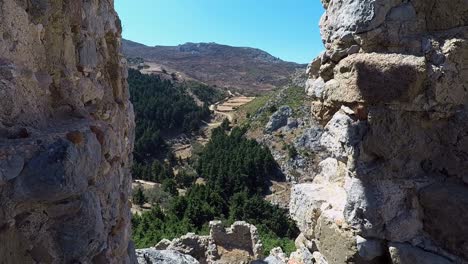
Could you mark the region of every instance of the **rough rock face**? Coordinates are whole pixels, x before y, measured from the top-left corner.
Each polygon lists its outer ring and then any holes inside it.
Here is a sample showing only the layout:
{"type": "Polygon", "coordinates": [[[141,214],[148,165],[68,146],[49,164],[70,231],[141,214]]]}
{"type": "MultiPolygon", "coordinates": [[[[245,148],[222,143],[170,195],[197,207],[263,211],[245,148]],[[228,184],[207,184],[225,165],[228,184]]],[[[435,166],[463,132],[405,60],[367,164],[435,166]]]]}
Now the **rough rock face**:
{"type": "Polygon", "coordinates": [[[294,122],[288,118],[292,116],[292,109],[288,106],[281,106],[276,112],[272,114],[269,121],[266,125],[265,128],[265,132],[270,133],[275,131],[282,127],[286,126],[287,124],[289,127],[290,122],[288,121],[294,122]]]}
{"type": "Polygon", "coordinates": [[[313,99],[312,114],[321,124],[326,124],[318,142],[328,155],[318,166],[319,173],[312,182],[294,186],[291,199],[291,214],[298,222],[304,237],[314,243],[310,250],[319,252],[328,263],[381,263],[386,260],[395,263],[463,263],[468,261],[468,232],[466,228],[468,205],[468,60],[468,2],[464,0],[439,1],[435,0],[321,0],[326,10],[321,22],[321,31],[326,50],[309,65],[306,90],[313,99]]]}
{"type": "Polygon", "coordinates": [[[0,116],[0,240],[5,242],[0,245],[1,263],[130,263],[131,250],[129,246],[130,230],[130,213],[128,200],[131,177],[129,171],[133,141],[133,114],[126,83],[126,69],[120,54],[120,22],[114,10],[112,0],[91,1],[73,0],[60,1],[48,0],[1,0],[0,5],[0,116]]]}

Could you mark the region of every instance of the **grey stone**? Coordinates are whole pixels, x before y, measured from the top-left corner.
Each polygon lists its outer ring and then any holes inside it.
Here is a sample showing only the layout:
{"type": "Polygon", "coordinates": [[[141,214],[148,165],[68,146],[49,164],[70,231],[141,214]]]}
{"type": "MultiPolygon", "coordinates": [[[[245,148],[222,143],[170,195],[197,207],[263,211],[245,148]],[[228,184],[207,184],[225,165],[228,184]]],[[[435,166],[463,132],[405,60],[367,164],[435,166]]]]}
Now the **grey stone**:
{"type": "Polygon", "coordinates": [[[314,259],[312,254],[307,248],[303,247],[300,248],[295,251],[296,252],[291,253],[289,262],[305,264],[312,263],[314,262],[314,259]]]}
{"type": "Polygon", "coordinates": [[[468,234],[468,228],[466,224],[468,221],[468,216],[466,212],[468,211],[468,187],[452,183],[437,183],[421,190],[420,197],[420,201],[421,205],[424,210],[424,230],[430,234],[439,245],[454,254],[461,255],[468,260],[468,244],[466,241],[466,234],[468,234]]]}
{"type": "Polygon", "coordinates": [[[415,263],[434,264],[449,264],[453,263],[453,262],[441,256],[428,252],[416,247],[412,246],[408,244],[400,243],[389,243],[389,250],[391,258],[393,264],[411,264],[415,263]]]}
{"type": "Polygon", "coordinates": [[[199,262],[194,258],[188,255],[185,255],[176,251],[167,250],[145,249],[137,249],[136,251],[138,262],[138,264],[199,264],[199,262]]]}
{"type": "Polygon", "coordinates": [[[95,40],[91,39],[86,39],[83,43],[79,53],[80,65],[86,68],[89,70],[96,67],[98,62],[98,57],[97,53],[95,40]]]}
{"type": "Polygon", "coordinates": [[[271,249],[269,256],[262,260],[257,260],[251,263],[254,264],[286,264],[288,261],[288,259],[280,247],[279,247],[271,249]]]}
{"type": "Polygon", "coordinates": [[[66,263],[72,262],[76,260],[89,258],[99,254],[105,244],[105,239],[106,237],[104,223],[102,217],[94,212],[99,212],[102,210],[99,198],[93,192],[87,192],[81,196],[81,200],[79,205],[79,209],[73,214],[69,211],[70,217],[68,220],[62,223],[60,218],[56,219],[54,222],[53,228],[50,230],[56,242],[55,246],[60,248],[66,263]]]}
{"type": "Polygon", "coordinates": [[[351,33],[358,33],[368,31],[378,26],[384,22],[386,15],[391,8],[398,5],[399,1],[390,1],[364,0],[360,1],[352,0],[339,0],[337,1],[330,1],[327,7],[327,15],[322,16],[321,25],[321,30],[322,38],[328,42],[338,40],[351,33]]]}
{"type": "Polygon", "coordinates": [[[295,118],[288,118],[287,121],[287,125],[288,129],[293,129],[298,127],[298,120],[295,118]]]}
{"type": "Polygon", "coordinates": [[[336,65],[336,64],[332,62],[327,62],[329,63],[323,64],[321,66],[319,72],[320,77],[326,82],[333,78],[334,74],[334,72],[333,70],[336,65]]]}
{"type": "Polygon", "coordinates": [[[168,249],[171,245],[171,241],[167,239],[164,239],[160,241],[155,245],[155,249],[158,250],[164,250],[168,249]]]}
{"type": "Polygon", "coordinates": [[[9,241],[0,245],[0,263],[130,263],[134,261],[129,243],[131,230],[129,202],[134,131],[134,117],[125,76],[126,68],[122,60],[121,49],[121,24],[114,9],[113,1],[61,1],[33,0],[29,1],[1,0],[0,23],[0,199],[0,241],[9,241]]]}
{"type": "Polygon", "coordinates": [[[330,219],[321,216],[318,220],[315,228],[318,250],[329,262],[343,264],[351,262],[359,263],[358,260],[359,256],[357,252],[356,243],[353,232],[341,228],[330,219]]]}
{"type": "Polygon", "coordinates": [[[270,118],[270,119],[265,128],[265,130],[268,134],[275,131],[282,127],[286,126],[287,124],[288,118],[292,116],[292,109],[288,106],[281,106],[275,113],[274,112],[270,118]]]}
{"type": "Polygon", "coordinates": [[[466,107],[468,100],[467,78],[468,44],[466,31],[468,6],[465,0],[444,1],[356,0],[321,0],[326,11],[320,22],[321,33],[326,51],[322,53],[319,75],[323,80],[311,73],[306,84],[312,103],[311,112],[325,127],[319,137],[320,148],[314,156],[312,183],[299,193],[302,183],[292,187],[290,213],[307,239],[315,241],[319,252],[331,263],[386,263],[387,254],[380,243],[389,243],[396,246],[391,247],[392,260],[396,263],[463,263],[468,261],[466,237],[467,187],[468,114],[466,107]]]}
{"type": "Polygon", "coordinates": [[[308,95],[313,97],[315,98],[322,99],[324,95],[323,93],[325,89],[325,83],[322,77],[318,77],[317,79],[309,79],[306,83],[306,91],[308,95]]]}
{"type": "Polygon", "coordinates": [[[347,222],[366,237],[373,237],[401,242],[409,241],[418,235],[422,232],[422,222],[419,205],[416,201],[417,197],[409,190],[406,190],[396,183],[389,180],[371,181],[352,178],[345,187],[347,194],[347,201],[344,212],[347,222]]]}
{"type": "Polygon", "coordinates": [[[347,54],[350,55],[360,52],[358,51],[360,51],[360,47],[357,45],[352,45],[349,49],[348,47],[347,54]]]}
{"type": "Polygon", "coordinates": [[[268,256],[268,257],[263,260],[264,261],[258,261],[252,263],[256,264],[287,264],[283,260],[276,256],[268,256]]]}
{"type": "Polygon", "coordinates": [[[367,260],[371,260],[375,258],[384,254],[384,251],[382,243],[380,240],[372,239],[367,239],[360,236],[356,236],[356,240],[357,248],[359,254],[363,259],[367,260]]]}
{"type": "Polygon", "coordinates": [[[2,182],[5,183],[15,178],[20,174],[23,169],[24,164],[24,160],[21,156],[17,155],[13,155],[6,158],[7,159],[0,160],[0,185],[2,185],[2,182]]]}
{"type": "Polygon", "coordinates": [[[314,77],[318,76],[318,74],[320,67],[323,62],[322,56],[320,54],[319,56],[315,58],[312,62],[308,64],[308,66],[306,70],[306,74],[312,77],[314,77]]]}
{"type": "Polygon", "coordinates": [[[307,149],[313,151],[319,151],[323,148],[322,147],[320,143],[320,139],[323,132],[323,129],[318,125],[316,125],[306,129],[301,136],[296,139],[295,144],[296,148],[307,149]]]}
{"type": "Polygon", "coordinates": [[[198,236],[193,233],[189,233],[181,237],[174,239],[169,245],[168,247],[164,248],[161,243],[168,243],[163,240],[156,245],[156,249],[162,249],[173,250],[193,257],[201,263],[207,263],[207,256],[206,252],[208,251],[208,247],[210,238],[206,236],[198,236]]]}
{"type": "Polygon", "coordinates": [[[136,252],[134,242],[130,240],[127,251],[127,255],[129,256],[129,264],[138,264],[138,260],[136,256],[136,252]]]}
{"type": "Polygon", "coordinates": [[[333,157],[339,160],[344,160],[354,153],[355,146],[361,141],[364,134],[366,132],[367,126],[364,122],[355,121],[348,115],[339,110],[332,118],[325,127],[325,130],[320,139],[320,143],[331,155],[333,157]]]}
{"type": "Polygon", "coordinates": [[[221,221],[210,221],[210,236],[200,236],[193,233],[189,233],[185,235],[170,241],[166,239],[161,240],[154,248],[139,250],[142,252],[157,250],[172,251],[193,257],[201,264],[214,263],[223,263],[225,257],[229,259],[232,257],[229,253],[223,250],[219,250],[219,248],[234,250],[245,253],[240,261],[250,261],[262,258],[262,245],[256,227],[245,222],[241,221],[237,221],[227,228],[224,227],[221,221]]]}
{"type": "Polygon", "coordinates": [[[15,183],[14,187],[16,199],[21,200],[58,201],[84,192],[88,185],[88,181],[97,175],[101,158],[101,148],[95,136],[91,134],[88,138],[83,146],[75,146],[72,142],[60,139],[47,147],[47,151],[41,153],[29,161],[15,183]]]}
{"type": "Polygon", "coordinates": [[[336,50],[334,51],[333,51],[330,57],[332,61],[336,63],[340,61],[340,60],[348,55],[348,50],[336,50]]]}
{"type": "Polygon", "coordinates": [[[391,10],[388,14],[386,19],[389,21],[400,21],[415,20],[417,15],[413,5],[409,3],[407,3],[396,7],[392,9],[391,10]]]}
{"type": "Polygon", "coordinates": [[[328,264],[328,263],[325,258],[320,252],[316,251],[314,252],[313,253],[313,257],[315,262],[313,263],[322,264],[328,264]]]}

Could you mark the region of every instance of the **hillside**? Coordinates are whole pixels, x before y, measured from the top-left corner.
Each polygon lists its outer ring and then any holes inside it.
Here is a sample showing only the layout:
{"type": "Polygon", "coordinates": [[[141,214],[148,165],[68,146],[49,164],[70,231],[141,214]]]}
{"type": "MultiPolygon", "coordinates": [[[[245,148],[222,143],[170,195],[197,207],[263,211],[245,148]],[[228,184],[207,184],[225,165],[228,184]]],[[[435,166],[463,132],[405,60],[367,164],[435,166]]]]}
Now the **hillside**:
{"type": "Polygon", "coordinates": [[[187,79],[194,79],[208,84],[231,89],[250,94],[256,94],[271,90],[276,87],[287,84],[290,76],[298,70],[304,71],[306,66],[291,62],[287,62],[273,56],[264,51],[258,49],[241,47],[234,47],[212,43],[188,43],[177,46],[159,46],[151,47],[127,40],[122,40],[124,55],[128,58],[131,63],[136,64],[143,62],[158,72],[165,68],[169,73],[177,72],[177,76],[181,76],[187,79]]]}

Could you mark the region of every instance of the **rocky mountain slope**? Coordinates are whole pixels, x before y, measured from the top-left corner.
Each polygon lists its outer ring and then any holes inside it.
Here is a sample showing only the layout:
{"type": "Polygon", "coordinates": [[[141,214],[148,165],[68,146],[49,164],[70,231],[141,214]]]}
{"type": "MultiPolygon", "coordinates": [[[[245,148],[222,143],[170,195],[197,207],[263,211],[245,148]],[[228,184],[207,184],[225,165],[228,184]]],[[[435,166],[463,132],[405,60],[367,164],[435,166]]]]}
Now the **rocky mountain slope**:
{"type": "Polygon", "coordinates": [[[170,72],[177,72],[182,75],[208,84],[238,90],[249,93],[260,93],[288,83],[290,75],[294,74],[299,69],[304,71],[305,65],[288,62],[283,61],[259,49],[240,47],[234,47],[212,43],[188,43],[177,46],[159,46],[151,47],[127,40],[123,40],[123,52],[127,58],[142,58],[145,63],[157,64],[159,69],[163,68],[170,72]]]}
{"type": "Polygon", "coordinates": [[[121,23],[114,10],[112,0],[94,1],[31,1],[1,0],[0,5],[0,92],[1,96],[0,117],[0,241],[0,263],[130,263],[134,255],[129,245],[130,231],[130,213],[128,200],[131,178],[129,170],[133,146],[134,128],[133,111],[130,103],[126,80],[127,71],[120,54],[121,23]]]}

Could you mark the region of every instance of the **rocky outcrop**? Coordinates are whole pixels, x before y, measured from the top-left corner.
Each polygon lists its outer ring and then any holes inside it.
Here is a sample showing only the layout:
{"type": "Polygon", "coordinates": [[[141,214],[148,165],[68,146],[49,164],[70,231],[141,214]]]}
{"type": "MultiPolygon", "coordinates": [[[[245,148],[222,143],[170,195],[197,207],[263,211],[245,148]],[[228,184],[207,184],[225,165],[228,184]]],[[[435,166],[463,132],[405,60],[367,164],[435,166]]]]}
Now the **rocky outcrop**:
{"type": "Polygon", "coordinates": [[[381,263],[386,260],[395,263],[463,263],[468,261],[466,242],[468,232],[465,227],[468,195],[467,166],[468,160],[468,6],[465,0],[438,1],[434,0],[398,1],[363,0],[321,0],[326,10],[321,22],[321,31],[326,50],[309,65],[306,90],[313,100],[311,107],[314,118],[324,125],[323,130],[314,141],[322,150],[325,157],[315,171],[319,172],[311,182],[294,186],[290,207],[292,217],[296,219],[315,256],[319,252],[328,263],[381,263]]]}
{"type": "MultiPolygon", "coordinates": [[[[192,256],[200,263],[247,263],[262,257],[262,245],[256,227],[245,222],[241,221],[236,222],[228,228],[224,228],[221,221],[210,221],[210,236],[201,236],[191,233],[175,239],[171,241],[167,240],[162,240],[155,246],[154,250],[166,250],[173,251],[192,256]]],[[[144,262],[139,260],[139,264],[154,263],[160,262],[144,262]]],[[[145,249],[139,252],[146,252],[145,249]]]]}
{"type": "Polygon", "coordinates": [[[189,255],[181,253],[177,251],[167,250],[158,250],[154,248],[147,249],[140,249],[136,250],[137,259],[139,264],[199,264],[199,262],[193,257],[189,255]]]}
{"type": "Polygon", "coordinates": [[[276,112],[271,115],[270,119],[266,125],[265,128],[265,132],[270,133],[275,131],[283,127],[288,125],[288,126],[294,121],[289,118],[293,115],[292,110],[289,106],[281,106],[276,112]]]}
{"type": "Polygon", "coordinates": [[[133,145],[133,114],[126,83],[126,68],[120,54],[120,42],[121,26],[111,0],[95,1],[58,1],[46,0],[36,1],[4,0],[0,3],[0,91],[2,103],[0,107],[0,240],[5,242],[0,245],[1,263],[129,263],[132,249],[129,245],[130,231],[130,213],[128,200],[131,179],[129,170],[133,145]]]}

